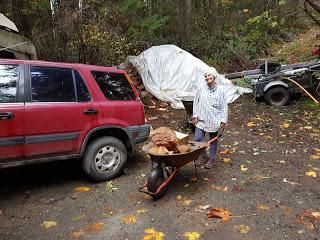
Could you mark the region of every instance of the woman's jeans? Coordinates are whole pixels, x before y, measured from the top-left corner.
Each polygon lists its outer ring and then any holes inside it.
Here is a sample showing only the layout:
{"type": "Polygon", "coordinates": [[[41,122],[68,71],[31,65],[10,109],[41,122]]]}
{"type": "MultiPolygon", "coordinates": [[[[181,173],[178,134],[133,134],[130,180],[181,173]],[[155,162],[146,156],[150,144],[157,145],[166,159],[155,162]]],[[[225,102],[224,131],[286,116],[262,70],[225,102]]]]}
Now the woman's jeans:
{"type": "MultiPolygon", "coordinates": [[[[194,141],[201,142],[203,141],[206,133],[205,131],[196,127],[195,130],[195,132],[194,141]]],[[[216,158],[218,143],[218,141],[214,141],[210,146],[210,156],[212,160],[215,160],[216,158]]],[[[209,132],[210,140],[215,137],[216,137],[218,132],[211,132],[210,134],[209,132]]],[[[207,155],[206,151],[204,151],[204,154],[202,156],[206,159],[208,158],[207,155]]]]}

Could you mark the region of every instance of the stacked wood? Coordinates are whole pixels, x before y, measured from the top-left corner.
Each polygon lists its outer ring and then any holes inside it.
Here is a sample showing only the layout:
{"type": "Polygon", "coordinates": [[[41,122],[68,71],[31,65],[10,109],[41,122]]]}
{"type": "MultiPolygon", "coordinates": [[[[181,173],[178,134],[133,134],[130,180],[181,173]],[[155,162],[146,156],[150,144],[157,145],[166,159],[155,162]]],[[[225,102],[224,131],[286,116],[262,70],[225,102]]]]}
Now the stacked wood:
{"type": "Polygon", "coordinates": [[[189,143],[189,135],[180,132],[172,131],[170,128],[166,127],[161,127],[151,131],[150,135],[151,141],[152,142],[148,144],[148,152],[152,154],[166,154],[181,153],[185,153],[191,151],[191,148],[188,143],[189,143]]]}

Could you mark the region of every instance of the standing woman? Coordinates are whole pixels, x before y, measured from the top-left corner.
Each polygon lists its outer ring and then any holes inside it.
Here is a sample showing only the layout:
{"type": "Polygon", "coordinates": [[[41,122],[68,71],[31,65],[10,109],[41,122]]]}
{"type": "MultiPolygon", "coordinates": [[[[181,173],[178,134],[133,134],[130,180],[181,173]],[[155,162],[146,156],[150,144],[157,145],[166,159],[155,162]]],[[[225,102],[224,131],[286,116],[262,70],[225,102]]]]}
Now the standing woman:
{"type": "MultiPolygon", "coordinates": [[[[194,100],[193,107],[193,115],[192,122],[195,127],[195,135],[194,140],[199,142],[203,141],[206,133],[209,133],[210,139],[211,139],[217,136],[219,129],[224,129],[227,122],[228,114],[228,110],[227,99],[226,94],[222,86],[218,86],[215,81],[216,77],[213,73],[206,72],[204,75],[205,80],[207,84],[203,87],[198,89],[194,100]]],[[[210,146],[210,156],[208,157],[206,152],[197,160],[196,165],[199,166],[203,166],[208,169],[213,167],[217,154],[218,141],[214,141],[210,146]]]]}

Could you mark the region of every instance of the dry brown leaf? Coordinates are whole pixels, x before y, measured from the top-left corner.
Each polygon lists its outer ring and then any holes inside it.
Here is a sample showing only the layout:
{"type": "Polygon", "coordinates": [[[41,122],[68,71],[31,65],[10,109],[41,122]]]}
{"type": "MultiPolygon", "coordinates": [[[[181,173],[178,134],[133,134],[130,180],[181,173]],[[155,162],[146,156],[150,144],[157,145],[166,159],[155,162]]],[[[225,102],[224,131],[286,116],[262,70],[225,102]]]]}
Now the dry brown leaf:
{"type": "Polygon", "coordinates": [[[231,214],[227,209],[221,208],[212,208],[212,210],[211,208],[207,214],[209,218],[221,218],[221,222],[224,222],[229,220],[231,215],[231,214]]]}
{"type": "Polygon", "coordinates": [[[227,192],[229,188],[226,186],[214,186],[213,184],[213,188],[219,191],[227,192]]]}
{"type": "Polygon", "coordinates": [[[271,208],[269,206],[261,204],[258,204],[257,208],[263,210],[268,210],[271,208]]]}
{"type": "Polygon", "coordinates": [[[86,192],[90,191],[90,188],[89,187],[81,186],[74,189],[76,190],[74,191],[79,192],[86,192]]]}
{"type": "Polygon", "coordinates": [[[297,222],[303,224],[306,228],[310,230],[314,230],[316,228],[314,223],[316,222],[320,222],[320,212],[318,212],[310,210],[307,210],[301,213],[297,216],[297,222]]]}
{"type": "Polygon", "coordinates": [[[104,223],[100,222],[92,224],[91,224],[85,227],[80,229],[80,230],[70,233],[69,236],[74,238],[78,238],[86,234],[91,233],[97,233],[101,231],[103,227],[104,223]]]}
{"type": "Polygon", "coordinates": [[[246,234],[252,229],[248,226],[244,225],[237,225],[239,226],[235,226],[235,230],[241,233],[242,234],[246,234]]]}
{"type": "Polygon", "coordinates": [[[292,212],[292,208],[291,208],[287,206],[280,206],[281,210],[282,208],[283,214],[283,215],[287,216],[291,214],[292,212]]]}

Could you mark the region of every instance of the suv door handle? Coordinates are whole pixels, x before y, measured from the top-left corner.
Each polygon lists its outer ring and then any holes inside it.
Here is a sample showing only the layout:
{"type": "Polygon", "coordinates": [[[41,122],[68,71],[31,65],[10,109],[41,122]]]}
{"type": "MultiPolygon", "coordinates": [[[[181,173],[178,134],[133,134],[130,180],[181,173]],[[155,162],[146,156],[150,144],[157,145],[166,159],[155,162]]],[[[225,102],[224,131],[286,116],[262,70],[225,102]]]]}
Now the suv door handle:
{"type": "Polygon", "coordinates": [[[6,120],[13,119],[14,118],[14,114],[10,112],[0,112],[0,120],[6,120]]]}
{"type": "Polygon", "coordinates": [[[97,115],[99,111],[96,109],[87,109],[83,111],[85,113],[83,114],[90,115],[97,115]]]}

